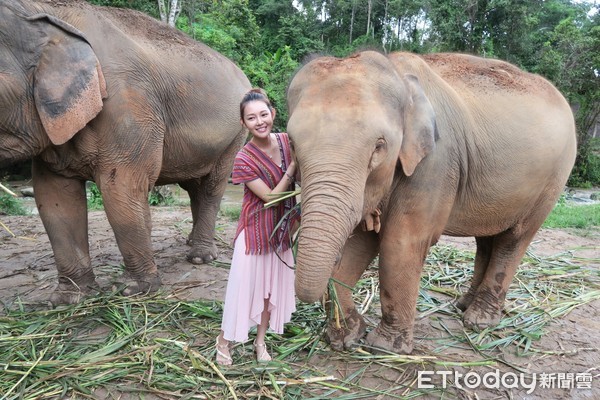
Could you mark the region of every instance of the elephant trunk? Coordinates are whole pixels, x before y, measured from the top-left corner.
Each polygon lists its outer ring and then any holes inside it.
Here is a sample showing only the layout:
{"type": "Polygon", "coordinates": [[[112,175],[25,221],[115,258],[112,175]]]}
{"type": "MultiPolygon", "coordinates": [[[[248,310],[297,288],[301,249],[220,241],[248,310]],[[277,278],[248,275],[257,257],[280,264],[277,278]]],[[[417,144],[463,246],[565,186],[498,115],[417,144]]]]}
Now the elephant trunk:
{"type": "Polygon", "coordinates": [[[360,221],[362,210],[362,193],[351,187],[349,178],[342,173],[319,172],[318,176],[307,176],[303,170],[302,199],[302,220],[296,260],[296,294],[301,301],[311,303],[319,300],[325,292],[334,267],[339,262],[343,246],[353,230],[360,221]]]}

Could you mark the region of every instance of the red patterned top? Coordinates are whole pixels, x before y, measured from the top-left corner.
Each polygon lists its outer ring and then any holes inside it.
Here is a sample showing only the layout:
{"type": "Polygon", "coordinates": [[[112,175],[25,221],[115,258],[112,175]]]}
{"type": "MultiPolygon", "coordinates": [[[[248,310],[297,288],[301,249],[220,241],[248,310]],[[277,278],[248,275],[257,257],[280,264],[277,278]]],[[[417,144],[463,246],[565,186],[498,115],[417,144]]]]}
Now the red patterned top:
{"type": "MultiPolygon", "coordinates": [[[[265,202],[257,196],[245,185],[241,213],[236,233],[236,237],[245,229],[246,254],[262,254],[290,249],[291,239],[289,233],[289,228],[300,216],[295,208],[296,202],[295,198],[290,198],[268,208],[264,207],[265,202]],[[278,225],[284,216],[285,218],[278,227],[278,225]],[[277,226],[277,233],[273,233],[277,226]]],[[[275,133],[279,146],[282,162],[281,166],[276,165],[267,155],[250,141],[237,153],[232,174],[232,180],[234,184],[240,184],[252,181],[258,178],[265,182],[269,188],[273,189],[283,177],[291,160],[289,140],[287,133],[275,133]]],[[[294,184],[289,187],[290,191],[294,190],[294,184]]]]}

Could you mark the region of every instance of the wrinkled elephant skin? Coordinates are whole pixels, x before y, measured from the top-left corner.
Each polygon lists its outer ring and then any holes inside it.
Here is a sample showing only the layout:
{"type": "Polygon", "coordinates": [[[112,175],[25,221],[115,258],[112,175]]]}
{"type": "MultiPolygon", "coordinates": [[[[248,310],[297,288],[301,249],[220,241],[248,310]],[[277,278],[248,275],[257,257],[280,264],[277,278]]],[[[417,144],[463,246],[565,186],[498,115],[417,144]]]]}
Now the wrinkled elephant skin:
{"type": "Polygon", "coordinates": [[[413,330],[420,276],[428,250],[442,235],[475,236],[477,245],[471,288],[458,302],[466,326],[478,330],[498,323],[507,291],[527,247],[562,192],[576,157],[576,137],[573,115],[565,99],[548,81],[502,61],[457,54],[418,55],[398,52],[387,55],[367,51],[345,58],[319,57],[304,65],[293,78],[287,92],[289,115],[288,128],[302,177],[302,217],[297,254],[296,291],[301,301],[311,302],[325,299],[329,277],[334,277],[339,311],[327,331],[333,349],[348,349],[357,345],[368,329],[353,303],[351,289],[378,254],[382,321],[365,336],[368,346],[406,354],[413,350],[413,330]]]}
{"type": "Polygon", "coordinates": [[[120,249],[129,281],[123,293],[130,294],[156,290],[161,284],[151,245],[151,218],[147,194],[156,185],[177,183],[190,194],[193,227],[188,239],[191,246],[186,259],[194,263],[210,262],[218,256],[213,238],[218,209],[236,153],[243,143],[244,133],[239,122],[239,101],[251,85],[242,71],[223,55],[138,11],[94,6],[79,0],[50,1],[0,0],[0,166],[33,158],[33,183],[37,207],[53,248],[58,274],[58,286],[51,298],[54,303],[76,303],[85,294],[98,289],[89,254],[85,182],[94,180],[102,194],[105,210],[120,249]]]}

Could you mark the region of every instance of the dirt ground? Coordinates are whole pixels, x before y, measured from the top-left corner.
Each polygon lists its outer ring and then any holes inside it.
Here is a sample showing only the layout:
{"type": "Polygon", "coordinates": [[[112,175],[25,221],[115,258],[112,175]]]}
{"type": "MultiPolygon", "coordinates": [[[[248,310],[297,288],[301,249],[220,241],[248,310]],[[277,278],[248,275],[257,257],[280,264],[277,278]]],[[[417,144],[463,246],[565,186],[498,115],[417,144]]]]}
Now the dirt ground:
{"type": "MultiPolygon", "coordinates": [[[[541,351],[530,357],[521,357],[508,350],[504,356],[512,364],[539,374],[584,374],[593,378],[589,389],[585,385],[569,388],[539,388],[529,395],[522,388],[510,389],[486,389],[452,388],[455,397],[473,399],[519,398],[536,399],[600,399],[600,300],[596,300],[575,309],[565,316],[552,322],[546,333],[535,345],[541,351]]],[[[16,301],[27,304],[47,303],[56,283],[54,256],[38,215],[24,216],[0,216],[0,256],[0,300],[7,307],[13,306],[16,301]]],[[[223,300],[228,271],[226,267],[207,265],[193,265],[185,261],[186,246],[185,239],[191,227],[191,216],[187,206],[157,207],[152,209],[153,227],[152,238],[156,259],[164,284],[177,298],[223,300]]],[[[540,230],[529,250],[540,256],[552,255],[568,251],[578,256],[592,259],[590,267],[600,267],[600,231],[583,236],[568,230],[540,230]]],[[[89,215],[91,254],[94,266],[119,265],[122,259],[103,211],[91,211],[89,215]]],[[[440,330],[440,320],[452,331],[461,332],[461,322],[441,315],[431,315],[417,320],[415,334],[415,354],[425,353],[432,344],[430,339],[445,333],[440,330]]],[[[219,219],[217,230],[221,261],[229,262],[232,250],[230,246],[236,223],[223,217],[219,219]]],[[[352,371],[352,367],[344,358],[344,354],[332,353],[332,357],[317,356],[311,363],[329,368],[340,378],[352,371]]],[[[400,379],[401,372],[381,367],[364,372],[363,385],[384,386],[389,380],[400,379]]],[[[474,354],[472,349],[449,348],[443,356],[457,360],[469,361],[482,356],[474,354]]],[[[453,238],[443,237],[441,243],[464,249],[474,250],[474,240],[470,238],[453,238]]],[[[110,277],[100,269],[96,271],[101,286],[109,284],[110,277]]],[[[447,368],[448,370],[468,372],[467,368],[447,368]]],[[[508,367],[499,365],[501,371],[513,371],[508,367]]],[[[479,368],[482,373],[491,370],[479,368]]],[[[441,381],[432,379],[439,386],[441,381]]]]}

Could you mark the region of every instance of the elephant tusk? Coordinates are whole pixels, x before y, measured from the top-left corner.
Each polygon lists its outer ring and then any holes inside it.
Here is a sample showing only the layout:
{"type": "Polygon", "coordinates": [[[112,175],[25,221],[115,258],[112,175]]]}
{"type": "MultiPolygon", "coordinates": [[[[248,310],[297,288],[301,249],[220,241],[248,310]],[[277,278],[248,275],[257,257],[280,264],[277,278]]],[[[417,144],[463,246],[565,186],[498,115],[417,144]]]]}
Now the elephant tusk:
{"type": "Polygon", "coordinates": [[[380,218],[381,212],[379,209],[375,209],[370,215],[363,220],[363,222],[362,227],[363,231],[374,231],[377,233],[379,233],[381,227],[381,223],[380,218]]]}

